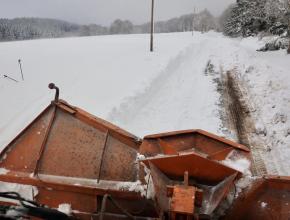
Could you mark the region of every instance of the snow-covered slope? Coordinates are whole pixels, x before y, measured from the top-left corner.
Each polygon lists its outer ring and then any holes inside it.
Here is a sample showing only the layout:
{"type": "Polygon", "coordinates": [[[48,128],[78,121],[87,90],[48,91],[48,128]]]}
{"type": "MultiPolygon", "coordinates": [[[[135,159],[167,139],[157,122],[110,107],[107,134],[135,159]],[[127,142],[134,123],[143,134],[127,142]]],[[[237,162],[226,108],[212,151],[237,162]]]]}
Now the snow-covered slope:
{"type": "Polygon", "coordinates": [[[15,78],[20,79],[17,59],[22,58],[25,81],[16,83],[0,77],[0,146],[4,146],[44,108],[54,96],[47,88],[48,82],[55,82],[61,89],[61,98],[73,104],[81,107],[96,115],[109,120],[139,136],[152,133],[181,129],[200,128],[216,133],[222,134],[225,128],[220,113],[223,107],[220,102],[221,96],[217,90],[217,85],[214,81],[222,76],[227,71],[233,71],[237,81],[243,85],[245,94],[250,102],[252,109],[251,115],[256,126],[256,134],[249,134],[262,140],[261,151],[269,172],[285,175],[290,175],[290,163],[287,159],[290,154],[290,114],[288,110],[290,106],[290,78],[288,72],[290,68],[290,57],[283,51],[262,53],[255,50],[263,44],[257,38],[237,39],[229,39],[217,33],[212,32],[204,34],[193,33],[157,34],[155,42],[156,47],[154,53],[148,52],[148,35],[127,35],[91,37],[0,43],[0,75],[6,74],[15,78]],[[206,74],[205,70],[209,61],[213,66],[215,75],[206,74]]]}
{"type": "Polygon", "coordinates": [[[192,38],[190,34],[156,35],[155,44],[156,53],[149,53],[149,39],[147,35],[128,35],[108,36],[39,40],[15,42],[0,43],[0,98],[1,102],[0,113],[0,147],[4,146],[36,116],[53,98],[53,94],[47,88],[48,83],[55,82],[61,89],[61,98],[71,103],[81,107],[98,116],[105,118],[112,109],[119,106],[125,97],[131,96],[146,87],[154,77],[164,70],[170,61],[191,44],[192,38]],[[18,80],[22,79],[17,62],[21,57],[25,81],[17,83],[3,78],[4,73],[18,80]]]}

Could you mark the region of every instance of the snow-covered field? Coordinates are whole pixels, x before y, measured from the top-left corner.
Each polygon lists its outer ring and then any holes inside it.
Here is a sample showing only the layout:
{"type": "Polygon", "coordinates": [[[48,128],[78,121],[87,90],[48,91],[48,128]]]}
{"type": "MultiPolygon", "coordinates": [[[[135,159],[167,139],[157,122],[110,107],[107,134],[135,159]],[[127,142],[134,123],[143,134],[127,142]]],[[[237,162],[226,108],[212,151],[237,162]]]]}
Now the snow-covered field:
{"type": "Polygon", "coordinates": [[[54,96],[52,92],[47,89],[48,83],[53,82],[61,89],[61,98],[75,105],[79,106],[100,117],[107,118],[111,110],[121,104],[125,98],[133,95],[147,86],[154,77],[158,76],[177,55],[190,45],[193,38],[189,35],[173,34],[175,35],[158,35],[156,39],[156,53],[148,53],[148,37],[144,35],[119,36],[108,36],[41,40],[0,43],[0,99],[2,103],[0,113],[0,146],[5,145],[46,106],[50,103],[54,96]],[[25,81],[17,83],[3,78],[4,73],[19,80],[21,79],[18,62],[21,57],[25,81]]]}
{"type": "Polygon", "coordinates": [[[290,57],[283,51],[262,53],[255,50],[263,44],[257,38],[237,39],[230,39],[213,32],[203,34],[195,32],[193,36],[189,33],[157,34],[155,41],[155,53],[148,52],[148,35],[122,35],[58,39],[0,43],[0,98],[1,102],[0,113],[0,150],[34,118],[53,98],[53,93],[48,90],[47,84],[54,81],[61,89],[61,98],[98,116],[109,120],[116,124],[141,137],[147,134],[172,130],[198,128],[204,129],[214,133],[223,134],[223,123],[220,117],[220,96],[213,81],[213,76],[204,74],[209,59],[220,76],[228,70],[236,69],[237,77],[246,87],[246,94],[251,100],[253,107],[252,115],[257,126],[257,134],[263,141],[263,158],[272,165],[267,166],[268,171],[290,176],[290,163],[288,159],[290,155],[290,92],[290,57]],[[25,81],[21,80],[17,61],[21,57],[25,81]],[[21,81],[16,83],[3,77],[4,73],[21,81]]]}

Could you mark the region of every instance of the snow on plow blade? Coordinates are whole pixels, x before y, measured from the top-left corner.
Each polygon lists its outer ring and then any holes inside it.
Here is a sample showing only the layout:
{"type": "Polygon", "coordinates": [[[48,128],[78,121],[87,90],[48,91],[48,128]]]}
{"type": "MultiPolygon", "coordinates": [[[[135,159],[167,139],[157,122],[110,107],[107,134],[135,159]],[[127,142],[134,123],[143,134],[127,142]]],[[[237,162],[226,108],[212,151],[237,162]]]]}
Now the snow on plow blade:
{"type": "MultiPolygon", "coordinates": [[[[244,176],[240,170],[228,166],[223,162],[233,155],[251,160],[251,154],[245,146],[241,145],[201,130],[194,130],[180,131],[146,136],[143,140],[108,122],[94,116],[79,108],[70,105],[64,101],[58,99],[59,91],[52,83],[49,87],[57,90],[55,100],[0,153],[0,207],[12,206],[14,210],[25,210],[23,216],[30,216],[47,219],[43,213],[55,215],[49,219],[63,219],[63,215],[56,211],[57,208],[66,213],[65,216],[72,219],[207,219],[216,218],[215,214],[229,194],[235,187],[235,182],[244,176]],[[40,204],[46,205],[30,210],[30,206],[23,204],[24,198],[29,199],[31,205],[40,204]],[[14,199],[6,201],[2,197],[11,198],[12,194],[14,199]],[[13,192],[17,193],[15,201],[13,192]],[[21,205],[19,209],[17,198],[21,205]],[[62,207],[66,207],[65,212],[62,207]]],[[[227,216],[240,216],[248,211],[239,206],[240,202],[239,196],[235,204],[227,216]]],[[[272,205],[271,201],[265,200],[269,206],[277,205],[274,198],[272,205]]],[[[280,192],[287,189],[279,186],[280,192]]],[[[272,188],[278,185],[274,180],[272,188]]],[[[0,218],[2,213],[0,208],[0,218]]],[[[262,188],[266,190],[271,188],[262,188]]]]}

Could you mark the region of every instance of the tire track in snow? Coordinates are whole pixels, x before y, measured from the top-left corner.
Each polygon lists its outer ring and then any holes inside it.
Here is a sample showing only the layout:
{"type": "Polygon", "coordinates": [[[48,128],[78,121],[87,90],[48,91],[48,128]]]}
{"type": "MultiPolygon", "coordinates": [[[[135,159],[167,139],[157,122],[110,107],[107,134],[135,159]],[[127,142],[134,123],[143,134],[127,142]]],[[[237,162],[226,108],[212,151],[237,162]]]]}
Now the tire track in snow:
{"type": "Polygon", "coordinates": [[[230,127],[235,131],[238,141],[251,149],[252,157],[253,157],[252,170],[253,174],[260,176],[267,174],[267,171],[261,152],[260,146],[262,146],[257,139],[252,137],[256,130],[255,126],[255,122],[251,116],[251,111],[253,111],[252,105],[250,101],[247,97],[247,93],[242,91],[245,86],[240,85],[242,84],[237,77],[237,69],[226,72],[223,78],[224,91],[223,92],[224,102],[224,106],[227,112],[228,117],[226,118],[228,127],[230,127]]]}

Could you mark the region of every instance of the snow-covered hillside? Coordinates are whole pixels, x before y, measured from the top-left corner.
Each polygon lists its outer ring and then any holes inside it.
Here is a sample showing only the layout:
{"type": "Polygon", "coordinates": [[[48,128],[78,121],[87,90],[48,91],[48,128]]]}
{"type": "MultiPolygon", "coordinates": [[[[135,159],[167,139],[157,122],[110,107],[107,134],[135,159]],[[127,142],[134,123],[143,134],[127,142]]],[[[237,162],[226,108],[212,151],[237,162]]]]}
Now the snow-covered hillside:
{"type": "Polygon", "coordinates": [[[284,175],[290,175],[290,164],[287,158],[290,153],[290,114],[288,110],[290,106],[290,77],[288,72],[290,68],[290,57],[283,51],[262,53],[256,51],[263,43],[256,38],[238,39],[230,39],[214,32],[203,34],[195,32],[193,36],[189,33],[157,34],[155,42],[156,47],[154,53],[148,52],[148,35],[125,35],[73,38],[0,43],[0,98],[1,102],[0,115],[0,148],[2,148],[18,133],[53,99],[53,95],[47,88],[48,82],[54,82],[61,88],[61,98],[98,116],[105,118],[139,136],[159,132],[182,129],[200,128],[229,137],[236,138],[234,132],[228,127],[224,120],[226,112],[222,101],[224,93],[219,90],[219,83],[228,70],[234,74],[235,81],[243,88],[242,93],[250,106],[250,114],[256,129],[249,134],[250,139],[259,140],[259,153],[264,161],[269,172],[284,175]],[[22,59],[25,82],[21,80],[17,60],[22,59]],[[4,73],[20,81],[16,83],[3,77],[4,73]],[[211,71],[207,72],[210,65],[211,71]]]}
{"type": "Polygon", "coordinates": [[[54,95],[47,87],[48,83],[53,82],[61,89],[61,98],[71,103],[81,107],[98,116],[106,118],[112,109],[119,106],[125,98],[133,95],[148,85],[150,81],[166,68],[167,64],[193,42],[190,34],[185,35],[179,34],[156,36],[156,53],[149,53],[148,35],[127,35],[90,37],[27,41],[0,43],[0,99],[2,103],[0,111],[0,146],[5,145],[46,106],[50,103],[54,95]],[[17,83],[3,78],[4,73],[20,81],[21,78],[18,62],[21,57],[25,81],[17,83]]]}

